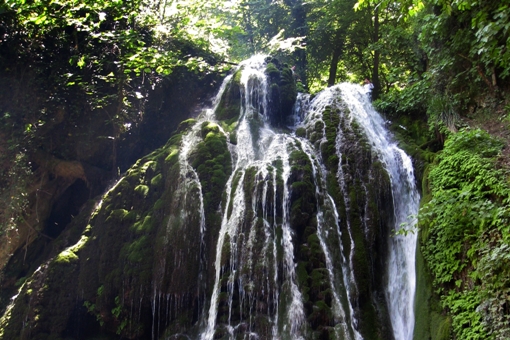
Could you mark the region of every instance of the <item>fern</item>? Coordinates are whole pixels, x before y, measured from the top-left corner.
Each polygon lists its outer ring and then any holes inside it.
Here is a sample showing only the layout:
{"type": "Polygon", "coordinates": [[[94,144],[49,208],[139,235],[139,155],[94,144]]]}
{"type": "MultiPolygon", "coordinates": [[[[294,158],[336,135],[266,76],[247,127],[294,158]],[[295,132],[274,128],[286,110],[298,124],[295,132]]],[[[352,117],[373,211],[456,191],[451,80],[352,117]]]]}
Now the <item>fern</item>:
{"type": "Polygon", "coordinates": [[[435,290],[442,296],[441,300],[443,308],[451,314],[453,330],[457,339],[507,339],[510,334],[510,322],[508,301],[510,301],[510,206],[510,189],[503,174],[495,166],[496,158],[502,148],[503,144],[482,130],[466,130],[451,135],[429,175],[430,190],[432,199],[420,210],[419,223],[426,238],[423,242],[422,251],[434,278],[433,282],[435,290]]]}

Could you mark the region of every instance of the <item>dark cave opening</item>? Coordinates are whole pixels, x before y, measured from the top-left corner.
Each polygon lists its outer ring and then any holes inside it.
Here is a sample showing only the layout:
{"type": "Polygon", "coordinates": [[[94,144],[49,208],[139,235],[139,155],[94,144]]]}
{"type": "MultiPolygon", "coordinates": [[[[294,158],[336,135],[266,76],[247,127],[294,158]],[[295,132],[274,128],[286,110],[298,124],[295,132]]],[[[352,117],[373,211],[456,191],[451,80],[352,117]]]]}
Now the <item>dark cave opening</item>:
{"type": "Polygon", "coordinates": [[[46,223],[43,233],[52,238],[57,238],[65,228],[79,212],[84,203],[90,198],[90,190],[85,181],[78,179],[70,186],[65,191],[54,204],[50,215],[46,223]]]}

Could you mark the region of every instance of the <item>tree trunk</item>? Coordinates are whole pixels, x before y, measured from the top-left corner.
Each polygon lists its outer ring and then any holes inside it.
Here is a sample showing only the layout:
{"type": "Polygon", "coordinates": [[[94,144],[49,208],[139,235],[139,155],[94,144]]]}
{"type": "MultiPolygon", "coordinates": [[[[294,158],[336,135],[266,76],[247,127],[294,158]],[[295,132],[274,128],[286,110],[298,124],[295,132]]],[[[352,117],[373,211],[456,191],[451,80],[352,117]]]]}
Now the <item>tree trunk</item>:
{"type": "MultiPolygon", "coordinates": [[[[291,7],[291,13],[293,20],[290,29],[289,36],[304,37],[303,43],[306,43],[306,38],[309,34],[307,19],[307,12],[306,8],[303,4],[304,1],[300,0],[293,0],[284,2],[291,7]]],[[[305,84],[307,83],[306,74],[307,66],[307,62],[306,53],[305,49],[297,49],[294,53],[296,60],[296,64],[295,64],[300,75],[301,81],[305,84]]]]}
{"type": "MultiPolygon", "coordinates": [[[[378,98],[381,92],[381,87],[379,75],[380,52],[377,47],[374,52],[373,68],[372,81],[374,88],[372,92],[372,99],[374,100],[378,98]]],[[[373,43],[377,45],[379,38],[379,10],[377,5],[374,10],[374,30],[373,43]]]]}
{"type": "Polygon", "coordinates": [[[336,46],[334,50],[333,51],[332,59],[330,64],[329,73],[328,83],[328,87],[333,86],[336,82],[336,78],[337,74],[338,64],[341,54],[342,49],[341,46],[336,46]]]}

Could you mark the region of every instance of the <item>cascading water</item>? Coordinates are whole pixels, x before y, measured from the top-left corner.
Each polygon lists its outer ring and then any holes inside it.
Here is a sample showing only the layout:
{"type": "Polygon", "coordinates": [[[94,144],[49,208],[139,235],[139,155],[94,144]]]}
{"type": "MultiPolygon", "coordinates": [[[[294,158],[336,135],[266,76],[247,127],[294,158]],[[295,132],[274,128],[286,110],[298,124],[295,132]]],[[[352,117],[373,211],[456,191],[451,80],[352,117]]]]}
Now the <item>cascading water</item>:
{"type": "MultiPolygon", "coordinates": [[[[373,108],[365,89],[356,85],[344,83],[327,89],[319,94],[311,103],[305,124],[312,127],[323,119],[321,113],[328,107],[338,107],[342,113],[349,112],[347,119],[349,124],[353,122],[362,129],[372,146],[372,151],[379,158],[390,177],[394,210],[394,218],[393,227],[395,235],[389,238],[389,249],[386,286],[385,291],[392,327],[394,339],[412,340],[414,325],[414,312],[413,308],[415,287],[415,268],[414,259],[416,248],[416,236],[414,232],[408,233],[398,233],[403,228],[413,228],[419,204],[419,196],[416,189],[411,159],[393,142],[380,115],[373,108]]],[[[351,282],[351,288],[356,291],[356,282],[352,280],[354,244],[349,221],[346,225],[351,244],[348,267],[349,271],[344,273],[344,282],[351,282]]],[[[345,187],[345,175],[341,163],[337,173],[337,179],[341,188],[346,209],[349,210],[349,195],[345,187]]],[[[339,127],[336,138],[336,154],[342,160],[343,127],[339,127]]],[[[345,289],[350,289],[348,284],[345,289]]]]}
{"type": "MultiPolygon", "coordinates": [[[[239,72],[241,105],[236,128],[229,133],[221,130],[231,141],[235,133],[236,142],[228,145],[234,162],[232,172],[226,184],[221,226],[216,245],[214,283],[208,309],[204,317],[204,329],[200,335],[200,339],[212,339],[217,336],[258,338],[262,337],[298,339],[310,336],[310,328],[303,296],[296,271],[296,234],[291,221],[291,194],[294,188],[291,161],[294,151],[306,154],[315,188],[315,226],[331,291],[330,309],[333,316],[333,337],[344,339],[364,339],[359,323],[360,312],[358,283],[355,276],[357,250],[351,210],[352,198],[345,178],[342,147],[345,125],[358,124],[371,145],[373,157],[379,159],[390,178],[394,212],[392,228],[396,230],[417,212],[418,195],[414,186],[414,178],[409,157],[392,142],[382,119],[372,108],[367,96],[359,86],[344,84],[327,89],[311,101],[304,95],[298,95],[292,129],[303,127],[308,138],[297,137],[269,126],[268,81],[265,73],[266,63],[263,56],[257,56],[241,64],[239,72]],[[331,172],[322,161],[321,151],[331,138],[328,134],[323,112],[334,107],[345,121],[337,127],[334,142],[339,163],[335,175],[340,190],[343,215],[339,213],[335,201],[326,190],[327,175],[331,172]],[[249,195],[245,191],[251,188],[249,195]]],[[[416,237],[412,234],[406,236],[399,235],[389,238],[388,264],[385,296],[394,339],[411,339],[413,330],[414,260],[416,237]]],[[[202,190],[199,177],[187,160],[193,149],[201,124],[206,121],[222,124],[213,116],[226,86],[225,81],[212,109],[208,111],[184,138],[180,155],[182,176],[202,190]]],[[[361,225],[367,231],[369,217],[361,218],[361,225]]],[[[370,210],[368,199],[360,210],[370,210]]],[[[203,202],[201,197],[200,209],[203,222],[203,202]]],[[[367,184],[360,187],[368,195],[367,184]]]]}
{"type": "Polygon", "coordinates": [[[83,227],[80,242],[64,250],[31,278],[9,308],[9,315],[0,319],[0,334],[18,334],[21,328],[26,339],[44,332],[55,338],[81,337],[80,332],[94,337],[103,332],[115,332],[124,338],[181,339],[338,339],[345,340],[378,339],[410,340],[413,336],[414,258],[416,234],[397,233],[402,224],[413,225],[418,205],[411,160],[394,142],[360,86],[343,84],[328,88],[314,97],[296,93],[292,70],[271,58],[256,56],[242,63],[236,71],[224,81],[211,109],[206,110],[196,119],[185,121],[166,145],[137,162],[106,196],[83,227]],[[103,322],[103,328],[81,326],[71,333],[70,328],[84,319],[103,322]],[[30,319],[39,302],[48,304],[45,317],[30,319]],[[61,275],[69,279],[78,277],[76,287],[62,283],[61,275]],[[20,315],[25,315],[18,324],[12,320],[20,315]]]}
{"type": "Polygon", "coordinates": [[[415,181],[412,162],[409,156],[392,141],[381,117],[373,108],[366,93],[358,86],[350,84],[340,84],[343,99],[373,145],[390,176],[394,210],[394,229],[396,234],[389,239],[389,253],[386,291],[388,307],[390,313],[393,331],[395,339],[409,340],[413,339],[414,321],[415,267],[415,257],[417,236],[413,229],[419,206],[419,196],[415,186],[415,181]],[[403,228],[410,232],[399,233],[403,228]]]}
{"type": "MultiPolygon", "coordinates": [[[[327,142],[326,125],[323,120],[322,113],[327,108],[333,106],[340,106],[343,104],[339,101],[341,94],[334,88],[330,88],[320,93],[309,105],[304,123],[309,129],[313,129],[316,125],[322,126],[322,138],[318,141],[319,148],[327,142]]],[[[348,262],[340,240],[339,244],[341,249],[342,276],[345,287],[346,296],[350,297],[357,292],[356,283],[352,276],[353,268],[354,241],[352,235],[349,221],[346,221],[346,227],[350,245],[349,258],[348,262]]],[[[336,176],[341,188],[347,211],[349,199],[345,186],[344,177],[341,166],[339,166],[336,176]]],[[[350,322],[356,339],[362,339],[361,335],[357,332],[356,319],[353,312],[353,303],[349,297],[349,308],[351,317],[350,322]]],[[[341,140],[342,129],[338,128],[336,142],[336,152],[341,160],[341,152],[338,147],[341,140]]],[[[338,226],[338,214],[335,206],[335,224],[338,226]]],[[[340,239],[341,237],[341,231],[338,227],[336,231],[340,239]]],[[[336,205],[328,194],[331,204],[336,205]]],[[[305,96],[304,101],[309,101],[305,96]]]]}
{"type": "MultiPolygon", "coordinates": [[[[258,56],[240,64],[240,85],[241,105],[235,132],[225,133],[229,139],[235,133],[236,145],[230,144],[229,149],[235,162],[226,186],[223,216],[216,246],[214,283],[201,339],[213,339],[218,332],[234,339],[241,333],[249,337],[268,336],[277,339],[282,337],[295,338],[306,337],[309,332],[303,298],[296,275],[295,242],[290,216],[292,187],[290,158],[293,151],[305,152],[311,167],[316,201],[321,203],[315,210],[317,233],[332,292],[331,312],[334,316],[336,338],[363,339],[359,326],[359,306],[356,300],[359,295],[355,274],[356,242],[350,219],[346,216],[351,213],[351,204],[342,163],[335,174],[342,194],[345,216],[339,216],[335,201],[326,191],[325,183],[328,172],[321,159],[320,149],[328,138],[322,112],[331,107],[340,108],[340,115],[346,108],[350,113],[346,119],[360,125],[367,139],[372,145],[374,157],[379,157],[390,178],[394,208],[393,229],[398,230],[401,223],[416,213],[418,200],[410,160],[391,140],[380,117],[372,108],[361,87],[345,84],[325,90],[310,102],[307,96],[299,95],[293,123],[310,131],[321,125],[322,131],[316,131],[320,136],[314,145],[307,139],[284,133],[269,125],[268,86],[264,57],[258,56]],[[331,244],[326,241],[332,233],[337,240],[335,251],[330,250],[331,244]],[[267,328],[260,330],[260,312],[262,308],[267,328]],[[249,198],[246,192],[246,187],[253,188],[249,198]],[[341,222],[343,218],[345,230],[342,237],[341,222]],[[263,246],[259,239],[263,235],[263,246]]],[[[387,279],[385,292],[394,339],[410,339],[413,329],[414,264],[415,237],[399,235],[389,239],[387,279]]],[[[191,174],[186,176],[191,181],[199,180],[186,160],[193,145],[193,138],[185,137],[181,154],[182,162],[191,174]]],[[[336,154],[341,163],[342,155],[343,127],[339,126],[335,138],[336,154]]],[[[209,120],[217,123],[212,110],[198,122],[209,120]]],[[[224,90],[224,85],[216,101],[217,105],[224,90]]],[[[367,185],[362,185],[363,190],[368,194],[367,185]]],[[[367,200],[363,209],[369,209],[367,200]]]]}
{"type": "MultiPolygon", "coordinates": [[[[267,92],[264,57],[259,56],[243,64],[241,80],[242,103],[237,132],[236,164],[226,186],[227,206],[224,213],[217,245],[215,266],[216,272],[206,329],[201,335],[201,339],[210,339],[214,337],[217,321],[221,279],[223,268],[222,258],[225,245],[230,250],[227,285],[228,316],[226,330],[230,337],[234,337],[240,328],[248,329],[247,333],[251,335],[251,310],[253,306],[249,306],[248,326],[244,322],[241,312],[239,324],[233,324],[233,304],[234,296],[238,295],[242,302],[245,295],[251,296],[249,301],[255,301],[254,284],[265,284],[270,294],[267,301],[269,322],[273,323],[270,334],[276,338],[278,333],[285,333],[295,339],[301,338],[301,326],[304,320],[304,315],[300,292],[296,284],[293,257],[293,243],[288,218],[288,209],[289,197],[287,183],[289,172],[288,156],[291,139],[288,135],[276,133],[266,126],[267,92]],[[262,263],[268,273],[272,274],[274,278],[268,276],[261,282],[254,282],[253,273],[249,270],[253,268],[253,255],[252,251],[257,220],[252,216],[248,217],[246,199],[244,189],[247,173],[254,174],[255,188],[259,188],[259,183],[264,185],[260,204],[263,211],[262,218],[265,237],[264,253],[273,252],[272,257],[262,263]],[[279,282],[276,255],[277,241],[276,228],[281,229],[282,235],[279,241],[283,248],[283,281],[287,286],[290,296],[290,305],[284,314],[286,326],[279,330],[279,297],[283,288],[279,282]],[[283,195],[280,208],[276,203],[276,163],[281,163],[279,178],[283,181],[283,195]],[[267,181],[272,176],[274,192],[272,199],[273,210],[267,209],[268,204],[267,181]],[[248,239],[244,239],[245,235],[242,229],[245,223],[251,224],[248,239]],[[277,210],[282,210],[282,221],[280,225],[276,224],[277,210]],[[272,172],[267,171],[272,168],[272,172]]],[[[258,194],[257,190],[252,199],[253,211],[257,211],[256,202],[258,194]]]]}

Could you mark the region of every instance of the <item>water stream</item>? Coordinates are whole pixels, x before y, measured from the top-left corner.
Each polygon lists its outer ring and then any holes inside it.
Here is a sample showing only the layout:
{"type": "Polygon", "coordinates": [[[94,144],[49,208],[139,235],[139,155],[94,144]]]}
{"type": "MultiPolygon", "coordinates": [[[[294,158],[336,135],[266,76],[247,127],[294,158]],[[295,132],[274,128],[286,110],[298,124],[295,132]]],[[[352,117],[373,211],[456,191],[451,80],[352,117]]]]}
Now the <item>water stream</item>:
{"type": "MultiPolygon", "coordinates": [[[[294,116],[287,120],[292,126],[277,129],[269,124],[268,83],[264,56],[256,56],[240,64],[240,86],[241,104],[236,130],[236,144],[229,144],[233,162],[232,172],[226,183],[221,225],[217,239],[214,263],[214,281],[201,324],[200,339],[209,340],[219,336],[231,339],[306,339],[314,332],[328,332],[333,338],[358,340],[364,338],[359,307],[361,290],[356,279],[357,262],[356,223],[352,222],[356,211],[360,211],[360,225],[366,236],[371,232],[369,199],[360,205],[353,200],[346,167],[351,165],[345,156],[344,126],[357,126],[368,142],[372,159],[381,163],[390,180],[393,210],[390,229],[397,232],[403,226],[412,226],[418,207],[419,196],[415,187],[411,160],[396,144],[387,130],[383,119],[373,108],[367,95],[360,85],[342,84],[326,89],[311,100],[307,95],[299,94],[294,116]],[[296,180],[295,156],[305,153],[315,190],[313,194],[315,219],[309,228],[315,228],[325,272],[319,288],[315,288],[312,277],[318,272],[308,272],[308,281],[303,281],[304,256],[298,253],[312,245],[296,243],[299,231],[295,230],[292,217],[294,184],[296,180]],[[333,198],[326,185],[330,171],[322,158],[322,149],[332,142],[338,159],[338,168],[332,178],[336,179],[340,194],[333,198]],[[329,142],[323,111],[332,107],[340,118],[334,140],[329,142]],[[329,315],[326,327],[321,330],[311,313],[323,317],[329,315]],[[306,130],[306,138],[296,133],[298,127],[306,130]]],[[[416,248],[416,234],[397,234],[381,241],[388,247],[383,290],[393,338],[400,340],[411,340],[413,335],[415,278],[414,255],[416,248]]],[[[206,111],[183,139],[180,155],[181,176],[186,179],[186,187],[194,186],[199,193],[200,230],[202,239],[206,229],[202,193],[199,177],[187,159],[198,142],[200,125],[206,121],[219,123],[214,114],[229,79],[224,82],[211,110],[206,111]]],[[[371,195],[370,183],[361,183],[360,188],[363,197],[371,195]]],[[[221,129],[228,139],[233,136],[221,129]]]]}
{"type": "Polygon", "coordinates": [[[419,206],[419,195],[416,188],[412,162],[409,156],[395,144],[385,126],[385,122],[372,106],[365,90],[358,86],[344,83],[339,86],[343,95],[343,99],[373,145],[390,176],[395,219],[394,224],[395,235],[389,238],[389,253],[386,292],[388,307],[395,339],[409,340],[413,339],[414,321],[415,269],[415,257],[417,238],[417,234],[413,232],[407,233],[398,233],[402,228],[413,231],[419,206]]]}

